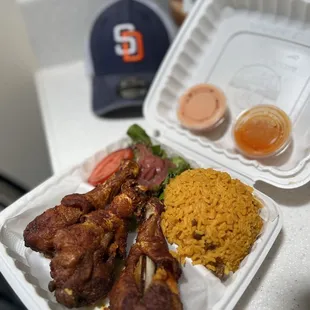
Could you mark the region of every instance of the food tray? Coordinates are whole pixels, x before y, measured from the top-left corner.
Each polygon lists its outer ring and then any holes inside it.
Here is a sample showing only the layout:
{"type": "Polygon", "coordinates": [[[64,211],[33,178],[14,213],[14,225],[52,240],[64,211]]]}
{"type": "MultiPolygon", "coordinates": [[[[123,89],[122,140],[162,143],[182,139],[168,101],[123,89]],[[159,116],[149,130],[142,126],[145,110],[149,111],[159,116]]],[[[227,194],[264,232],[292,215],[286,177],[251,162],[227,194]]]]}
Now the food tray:
{"type": "Polygon", "coordinates": [[[255,182],[260,180],[281,188],[295,188],[306,184],[310,179],[310,128],[308,122],[310,111],[310,3],[298,0],[198,0],[172,45],[152,85],[145,103],[145,115],[153,115],[149,120],[154,128],[159,129],[160,133],[202,154],[206,157],[215,159],[222,166],[231,167],[249,177],[255,182]],[[231,130],[235,119],[242,111],[258,104],[274,104],[281,108],[290,116],[293,126],[293,143],[284,153],[274,158],[259,161],[246,159],[235,150],[231,130]],[[180,126],[176,116],[177,101],[181,94],[192,85],[206,82],[220,87],[225,93],[230,112],[228,119],[218,130],[204,136],[195,135],[180,126]]]}
{"type": "MultiPolygon", "coordinates": [[[[30,221],[45,210],[59,203],[62,197],[73,192],[84,193],[93,187],[86,183],[86,179],[97,163],[110,152],[126,146],[131,142],[128,138],[124,138],[89,158],[83,163],[58,176],[54,176],[25,196],[20,199],[1,213],[0,222],[0,255],[1,261],[0,270],[18,295],[29,309],[33,310],[56,309],[67,309],[55,302],[54,294],[47,292],[48,283],[51,279],[49,275],[49,260],[37,253],[24,246],[23,235],[23,230],[30,221]]],[[[203,266],[193,266],[188,260],[183,270],[183,275],[179,283],[182,299],[186,310],[232,309],[254,276],[274,242],[282,226],[282,218],[280,210],[272,200],[260,192],[255,190],[256,197],[261,200],[264,206],[262,213],[264,224],[261,234],[255,243],[250,254],[244,259],[239,270],[223,283],[203,266]]],[[[190,162],[193,167],[211,167],[222,170],[211,162],[199,156],[193,161],[189,152],[182,152],[182,156],[190,162]]],[[[180,155],[175,149],[172,142],[171,147],[163,146],[170,155],[180,155]]],[[[131,234],[128,244],[130,247],[134,239],[134,234],[131,234]]],[[[231,175],[245,181],[241,175],[233,174],[231,175]]]]}

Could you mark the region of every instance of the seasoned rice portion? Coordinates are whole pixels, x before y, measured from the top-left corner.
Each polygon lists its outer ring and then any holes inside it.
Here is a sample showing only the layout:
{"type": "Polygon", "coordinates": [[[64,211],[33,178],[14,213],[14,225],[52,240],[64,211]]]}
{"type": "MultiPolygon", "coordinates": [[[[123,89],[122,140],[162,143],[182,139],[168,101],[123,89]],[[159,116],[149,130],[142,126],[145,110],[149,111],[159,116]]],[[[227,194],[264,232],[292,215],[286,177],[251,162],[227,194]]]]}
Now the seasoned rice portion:
{"type": "Polygon", "coordinates": [[[250,251],[262,228],[263,222],[259,214],[262,205],[253,195],[253,189],[240,181],[231,178],[229,174],[210,169],[195,169],[186,171],[170,181],[164,193],[165,211],[162,215],[162,228],[169,243],[178,244],[177,255],[183,263],[186,257],[192,258],[193,264],[202,264],[221,278],[230,272],[235,272],[239,267],[240,263],[250,251]]]}

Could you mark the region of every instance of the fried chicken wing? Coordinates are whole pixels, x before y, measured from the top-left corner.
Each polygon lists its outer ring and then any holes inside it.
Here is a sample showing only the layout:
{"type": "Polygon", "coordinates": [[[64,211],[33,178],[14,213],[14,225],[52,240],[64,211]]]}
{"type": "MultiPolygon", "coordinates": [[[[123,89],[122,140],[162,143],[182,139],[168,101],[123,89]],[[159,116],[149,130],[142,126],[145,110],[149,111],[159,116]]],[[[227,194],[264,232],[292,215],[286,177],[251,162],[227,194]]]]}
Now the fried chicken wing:
{"type": "Polygon", "coordinates": [[[49,209],[40,215],[36,217],[33,221],[29,223],[24,231],[25,246],[29,247],[33,250],[44,254],[51,257],[54,251],[53,240],[55,235],[58,230],[72,225],[79,222],[80,218],[84,215],[96,209],[104,209],[107,205],[120,190],[122,184],[129,178],[136,178],[139,173],[139,166],[133,161],[127,160],[122,162],[121,168],[104,183],[99,185],[89,192],[85,194],[74,194],[65,196],[62,200],[60,205],[49,209]]]}
{"type": "Polygon", "coordinates": [[[125,269],[123,270],[119,279],[112,289],[109,295],[110,301],[110,310],[182,310],[183,308],[180,298],[177,283],[181,275],[181,271],[178,261],[174,259],[170,253],[160,225],[160,215],[163,209],[162,203],[156,198],[151,198],[147,204],[146,209],[146,219],[140,227],[139,230],[136,243],[132,246],[127,260],[125,269]]]}
{"type": "Polygon", "coordinates": [[[70,308],[90,305],[107,295],[111,288],[114,280],[114,273],[116,265],[116,259],[125,257],[126,253],[127,229],[129,219],[144,206],[149,197],[146,188],[140,185],[134,180],[128,180],[122,186],[120,195],[115,196],[109,207],[91,212],[81,218],[81,223],[70,226],[70,227],[58,230],[54,239],[55,255],[51,262],[51,276],[54,280],[50,283],[49,290],[55,291],[55,295],[58,302],[70,308]]]}

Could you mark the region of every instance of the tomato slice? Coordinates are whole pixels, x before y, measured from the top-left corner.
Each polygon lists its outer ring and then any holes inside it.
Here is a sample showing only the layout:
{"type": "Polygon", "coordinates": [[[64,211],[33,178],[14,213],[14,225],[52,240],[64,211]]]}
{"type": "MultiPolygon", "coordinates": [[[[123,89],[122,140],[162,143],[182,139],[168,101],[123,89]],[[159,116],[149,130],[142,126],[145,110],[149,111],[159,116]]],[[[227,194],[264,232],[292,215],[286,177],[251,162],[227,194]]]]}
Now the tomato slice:
{"type": "Polygon", "coordinates": [[[123,159],[133,159],[134,155],[134,154],[131,148],[125,148],[127,149],[122,149],[114,152],[110,154],[106,157],[98,164],[97,165],[91,174],[88,180],[89,183],[95,186],[102,183],[107,180],[110,176],[118,170],[123,159]]]}

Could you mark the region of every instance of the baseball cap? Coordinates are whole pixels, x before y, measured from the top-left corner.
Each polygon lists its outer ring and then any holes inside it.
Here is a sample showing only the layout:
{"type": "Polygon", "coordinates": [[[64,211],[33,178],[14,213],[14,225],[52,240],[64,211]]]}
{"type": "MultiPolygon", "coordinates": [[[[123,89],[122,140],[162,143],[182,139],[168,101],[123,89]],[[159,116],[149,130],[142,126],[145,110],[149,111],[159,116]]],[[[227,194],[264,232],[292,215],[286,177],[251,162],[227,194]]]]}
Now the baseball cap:
{"type": "Polygon", "coordinates": [[[96,19],[91,30],[89,42],[89,60],[92,73],[92,106],[95,113],[100,116],[104,116],[111,112],[116,112],[125,108],[131,108],[143,105],[144,99],[155,75],[170,45],[175,33],[175,27],[168,15],[156,4],[148,0],[111,0],[106,3],[103,9],[96,19]]]}

